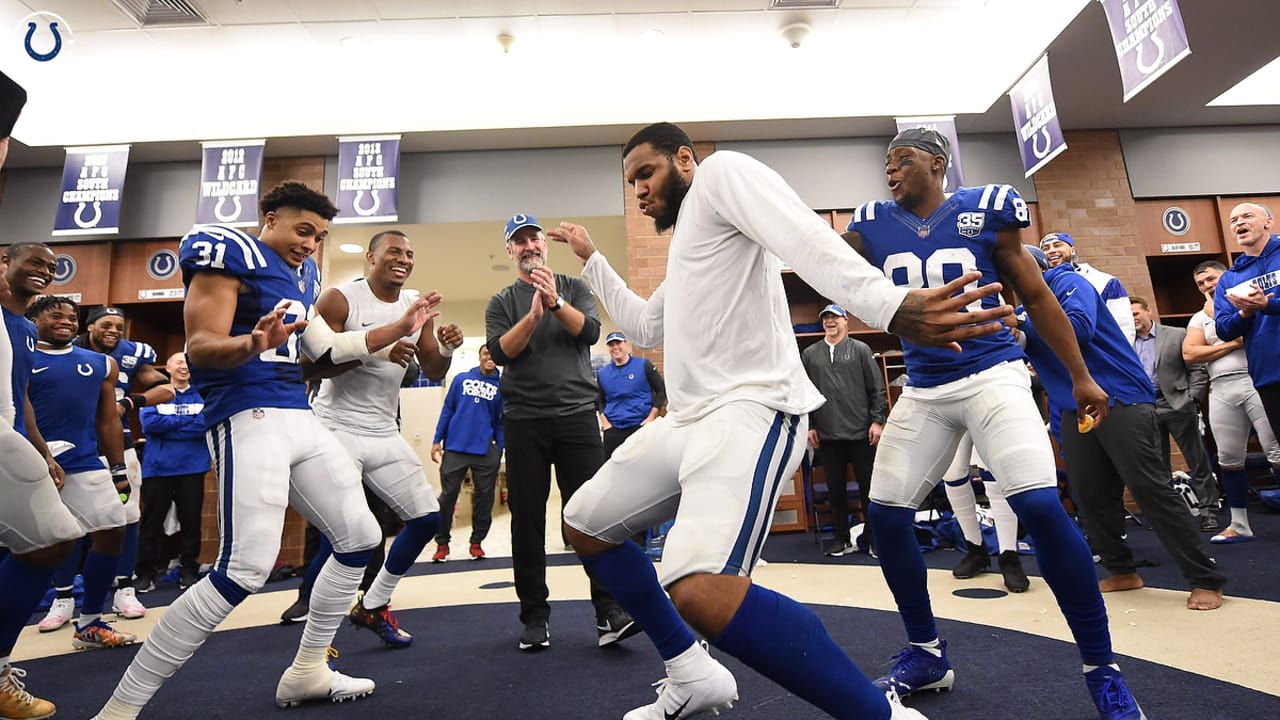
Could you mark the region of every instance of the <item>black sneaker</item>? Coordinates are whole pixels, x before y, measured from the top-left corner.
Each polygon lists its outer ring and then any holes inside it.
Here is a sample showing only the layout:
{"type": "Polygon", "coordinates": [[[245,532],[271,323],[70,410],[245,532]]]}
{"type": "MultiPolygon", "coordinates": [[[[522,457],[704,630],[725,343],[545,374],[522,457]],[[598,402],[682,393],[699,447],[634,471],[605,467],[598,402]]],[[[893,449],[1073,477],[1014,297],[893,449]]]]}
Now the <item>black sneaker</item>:
{"type": "Polygon", "coordinates": [[[998,564],[1003,577],[1004,586],[1010,591],[1016,593],[1025,592],[1029,587],[1029,581],[1022,566],[1019,554],[1015,551],[1009,550],[1000,553],[998,557],[998,564]]]}
{"type": "Polygon", "coordinates": [[[837,557],[856,552],[855,546],[848,540],[835,539],[824,546],[824,555],[831,557],[837,557]]]}
{"type": "Polygon", "coordinates": [[[611,609],[602,617],[597,619],[598,647],[605,647],[630,637],[640,632],[641,628],[627,612],[620,608],[611,609]]]}
{"type": "Polygon", "coordinates": [[[989,568],[991,563],[991,558],[984,546],[971,543],[967,543],[967,553],[953,569],[953,576],[959,579],[965,579],[975,577],[989,568]]]}
{"type": "Polygon", "coordinates": [[[520,650],[530,652],[543,650],[550,646],[549,633],[549,622],[545,619],[536,619],[528,621],[521,634],[518,646],[520,650]]]}
{"type": "Polygon", "coordinates": [[[133,582],[133,586],[137,594],[146,593],[155,590],[155,578],[153,574],[147,574],[145,575],[138,575],[133,582]]]}
{"type": "Polygon", "coordinates": [[[1216,514],[1210,509],[1201,509],[1200,530],[1203,532],[1214,532],[1220,529],[1219,522],[1216,514]]]}
{"type": "Polygon", "coordinates": [[[309,597],[300,594],[297,600],[280,615],[280,624],[289,624],[301,622],[305,622],[309,612],[309,597]]]}
{"type": "Polygon", "coordinates": [[[182,567],[179,572],[179,587],[183,590],[187,589],[193,585],[198,581],[199,577],[198,569],[194,568],[182,567]]]}

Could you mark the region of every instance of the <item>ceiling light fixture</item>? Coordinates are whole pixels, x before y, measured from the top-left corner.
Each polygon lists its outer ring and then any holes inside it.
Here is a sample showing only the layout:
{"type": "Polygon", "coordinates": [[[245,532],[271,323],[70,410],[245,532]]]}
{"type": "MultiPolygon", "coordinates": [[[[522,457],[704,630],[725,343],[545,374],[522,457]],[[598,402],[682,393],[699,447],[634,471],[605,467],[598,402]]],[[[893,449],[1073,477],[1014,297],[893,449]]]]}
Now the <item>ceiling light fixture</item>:
{"type": "Polygon", "coordinates": [[[369,43],[360,37],[352,36],[345,36],[340,41],[340,46],[345,49],[352,50],[357,50],[369,48],[369,43]]]}
{"type": "Polygon", "coordinates": [[[787,25],[781,28],[779,32],[781,36],[788,44],[792,49],[799,49],[812,30],[811,26],[805,22],[795,22],[787,25]]]}
{"type": "Polygon", "coordinates": [[[361,245],[352,243],[344,243],[339,245],[339,250],[344,253],[351,254],[357,254],[361,253],[365,250],[361,245]]]}
{"type": "Polygon", "coordinates": [[[499,34],[496,38],[503,51],[504,54],[509,54],[511,48],[514,43],[515,39],[513,35],[504,32],[499,34]]]}

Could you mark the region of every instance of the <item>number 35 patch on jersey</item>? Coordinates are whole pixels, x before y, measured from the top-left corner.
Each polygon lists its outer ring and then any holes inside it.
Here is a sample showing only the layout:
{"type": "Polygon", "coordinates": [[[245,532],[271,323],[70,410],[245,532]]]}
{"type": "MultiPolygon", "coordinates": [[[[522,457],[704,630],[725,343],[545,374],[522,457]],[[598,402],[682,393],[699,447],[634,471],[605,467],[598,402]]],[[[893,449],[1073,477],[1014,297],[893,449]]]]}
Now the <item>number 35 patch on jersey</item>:
{"type": "Polygon", "coordinates": [[[957,214],[957,231],[962,236],[970,238],[975,238],[981,233],[985,225],[985,213],[981,212],[962,212],[957,214]]]}

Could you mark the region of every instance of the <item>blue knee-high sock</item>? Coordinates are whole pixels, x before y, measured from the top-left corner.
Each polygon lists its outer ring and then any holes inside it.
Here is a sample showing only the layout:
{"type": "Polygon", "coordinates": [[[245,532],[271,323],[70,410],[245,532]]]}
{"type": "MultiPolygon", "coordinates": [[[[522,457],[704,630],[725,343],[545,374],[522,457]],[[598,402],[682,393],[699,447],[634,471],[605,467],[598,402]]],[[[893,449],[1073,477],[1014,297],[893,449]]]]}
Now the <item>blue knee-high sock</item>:
{"type": "Polygon", "coordinates": [[[118,565],[119,554],[105,555],[91,550],[86,558],[82,573],[84,590],[81,610],[82,614],[101,614],[114,578],[115,571],[118,565]]]}
{"type": "Polygon", "coordinates": [[[125,536],[115,575],[116,578],[130,579],[134,576],[139,539],[139,523],[135,522],[125,525],[125,536]]]}
{"type": "Polygon", "coordinates": [[[399,576],[406,574],[423,549],[435,534],[439,526],[439,513],[435,512],[424,516],[406,521],[403,528],[396,537],[387,553],[384,566],[389,573],[399,576]]]}
{"type": "Polygon", "coordinates": [[[1227,497],[1228,507],[1238,509],[1247,508],[1249,484],[1248,475],[1244,470],[1227,470],[1223,469],[1220,478],[1227,497]]]}
{"type": "Polygon", "coordinates": [[[781,594],[753,584],[730,623],[712,642],[719,648],[732,655],[784,688],[840,720],[888,720],[891,710],[883,692],[876,688],[829,635],[819,618],[806,607],[781,594]]]}
{"type": "Polygon", "coordinates": [[[927,569],[914,534],[913,524],[915,512],[909,508],[890,507],[871,501],[870,506],[870,521],[876,538],[882,573],[894,596],[910,642],[915,643],[927,643],[939,638],[927,588],[927,569]]]}
{"type": "Polygon", "coordinates": [[[53,574],[53,568],[40,568],[32,566],[10,554],[0,564],[0,587],[5,588],[0,594],[0,656],[7,656],[14,646],[21,631],[30,618],[47,589],[53,574]]]}
{"type": "Polygon", "coordinates": [[[631,615],[653,642],[664,660],[671,660],[694,644],[695,638],[678,613],[660,584],[651,561],[636,543],[629,541],[603,553],[581,558],[588,573],[607,588],[619,605],[631,615]]]}
{"type": "Polygon", "coordinates": [[[72,549],[57,567],[53,574],[52,581],[55,588],[69,588],[73,587],[76,574],[80,568],[80,563],[84,555],[84,544],[88,541],[87,536],[77,541],[72,549]]]}
{"type": "Polygon", "coordinates": [[[333,553],[333,548],[327,536],[321,534],[317,552],[308,566],[307,571],[304,577],[303,588],[305,588],[305,595],[309,595],[324,565],[333,553]]]}
{"type": "Polygon", "coordinates": [[[1105,604],[1100,592],[1091,552],[1082,534],[1063,509],[1055,488],[1043,488],[1021,492],[1007,498],[1015,513],[1034,540],[1036,558],[1045,580],[1053,592],[1076,641],[1083,663],[1091,665],[1105,665],[1114,661],[1105,604]]]}

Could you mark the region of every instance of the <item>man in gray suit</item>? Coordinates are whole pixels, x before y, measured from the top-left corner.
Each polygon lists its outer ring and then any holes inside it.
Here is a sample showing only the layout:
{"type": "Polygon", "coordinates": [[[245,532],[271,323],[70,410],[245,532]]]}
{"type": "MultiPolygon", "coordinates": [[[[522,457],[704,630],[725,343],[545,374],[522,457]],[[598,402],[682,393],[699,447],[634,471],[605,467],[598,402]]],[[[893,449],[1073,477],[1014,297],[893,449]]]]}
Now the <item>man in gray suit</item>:
{"type": "Polygon", "coordinates": [[[1192,478],[1191,485],[1199,500],[1202,511],[1200,521],[1202,531],[1215,531],[1219,528],[1216,510],[1220,495],[1199,427],[1199,402],[1204,396],[1208,381],[1208,372],[1203,364],[1186,364],[1182,355],[1182,344],[1186,334],[1186,329],[1154,322],[1147,302],[1142,297],[1132,296],[1130,300],[1136,332],[1134,348],[1156,390],[1156,409],[1162,432],[1162,443],[1166,460],[1170,456],[1169,434],[1173,436],[1187,463],[1192,478]]]}

